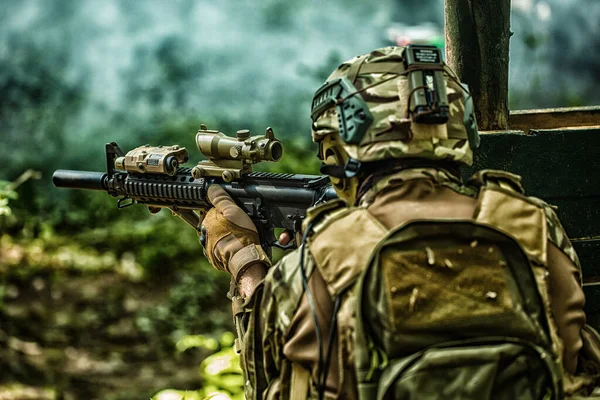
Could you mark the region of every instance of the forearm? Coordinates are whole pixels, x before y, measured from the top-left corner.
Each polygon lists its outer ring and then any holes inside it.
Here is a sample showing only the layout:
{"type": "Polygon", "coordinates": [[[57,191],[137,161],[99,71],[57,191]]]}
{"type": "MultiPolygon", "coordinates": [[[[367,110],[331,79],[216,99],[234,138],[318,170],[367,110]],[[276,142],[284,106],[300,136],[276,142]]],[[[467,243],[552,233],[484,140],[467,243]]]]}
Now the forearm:
{"type": "Polygon", "coordinates": [[[266,275],[267,271],[267,266],[263,263],[254,263],[246,268],[240,275],[238,279],[237,285],[239,294],[242,298],[248,298],[252,296],[255,290],[259,283],[263,280],[266,275]]]}

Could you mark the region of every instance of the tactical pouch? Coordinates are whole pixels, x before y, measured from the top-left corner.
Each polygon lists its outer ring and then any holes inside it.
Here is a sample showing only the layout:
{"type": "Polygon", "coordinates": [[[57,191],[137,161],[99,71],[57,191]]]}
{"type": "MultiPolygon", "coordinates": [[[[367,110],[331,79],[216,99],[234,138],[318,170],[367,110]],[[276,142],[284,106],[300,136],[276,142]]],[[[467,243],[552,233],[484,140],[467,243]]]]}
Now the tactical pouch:
{"type": "Polygon", "coordinates": [[[545,360],[552,360],[549,353],[526,342],[510,342],[505,338],[489,338],[488,340],[466,341],[454,343],[448,343],[428,349],[411,356],[392,361],[380,376],[378,399],[451,399],[474,400],[488,399],[507,400],[538,400],[559,390],[553,387],[549,372],[553,367],[545,364],[545,360]]]}
{"type": "Polygon", "coordinates": [[[361,399],[515,399],[562,399],[561,365],[558,355],[553,352],[546,315],[529,260],[518,244],[510,237],[488,226],[471,221],[416,221],[393,231],[381,242],[357,285],[356,369],[361,399]]]}

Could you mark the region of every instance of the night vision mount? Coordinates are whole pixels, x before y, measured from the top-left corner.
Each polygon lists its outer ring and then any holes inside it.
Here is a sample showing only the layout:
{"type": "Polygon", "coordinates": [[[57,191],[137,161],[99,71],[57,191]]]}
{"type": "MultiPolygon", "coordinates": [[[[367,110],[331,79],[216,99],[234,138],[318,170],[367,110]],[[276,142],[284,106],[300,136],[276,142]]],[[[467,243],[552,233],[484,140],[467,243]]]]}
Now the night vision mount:
{"type": "Polygon", "coordinates": [[[434,46],[418,45],[407,45],[403,54],[405,68],[408,74],[409,90],[410,95],[409,100],[409,112],[413,120],[418,123],[429,124],[443,124],[447,122],[449,118],[449,109],[448,100],[444,75],[444,66],[440,49],[434,46]]]}

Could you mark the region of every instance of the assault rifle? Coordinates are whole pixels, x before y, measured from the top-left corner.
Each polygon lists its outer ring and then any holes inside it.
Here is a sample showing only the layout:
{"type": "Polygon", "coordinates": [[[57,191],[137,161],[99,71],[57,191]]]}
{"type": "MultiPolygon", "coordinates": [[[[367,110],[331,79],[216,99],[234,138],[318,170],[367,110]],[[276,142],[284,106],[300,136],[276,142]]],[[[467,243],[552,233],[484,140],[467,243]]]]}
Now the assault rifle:
{"type": "Polygon", "coordinates": [[[146,205],[151,213],[156,213],[166,207],[199,232],[205,214],[212,206],[207,200],[207,188],[213,184],[221,185],[254,222],[259,233],[261,244],[269,254],[272,247],[287,249],[295,247],[294,240],[284,246],[275,239],[274,228],[283,228],[298,234],[307,208],[337,197],[326,176],[318,176],[280,173],[252,172],[252,165],[262,161],[279,161],[284,153],[281,142],[275,138],[271,128],[267,128],[264,136],[250,136],[249,130],[239,130],[234,138],[215,130],[209,130],[202,124],[196,136],[196,144],[199,150],[207,159],[190,168],[183,166],[189,159],[187,149],[176,145],[154,147],[147,145],[139,147],[125,154],[115,142],[106,144],[107,172],[56,170],[53,175],[53,182],[56,187],[90,190],[102,190],[115,197],[119,197],[116,207],[123,209],[136,203],[146,205]]]}

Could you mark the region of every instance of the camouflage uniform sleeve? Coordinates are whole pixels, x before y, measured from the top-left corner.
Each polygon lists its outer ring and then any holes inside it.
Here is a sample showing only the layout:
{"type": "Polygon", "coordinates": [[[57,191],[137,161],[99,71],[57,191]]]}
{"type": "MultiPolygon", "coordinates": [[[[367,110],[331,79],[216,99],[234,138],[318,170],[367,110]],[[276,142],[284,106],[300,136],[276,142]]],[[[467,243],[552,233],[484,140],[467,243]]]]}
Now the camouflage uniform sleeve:
{"type": "Polygon", "coordinates": [[[289,317],[284,305],[280,304],[283,298],[283,303],[288,302],[291,294],[281,269],[285,270],[285,260],[289,259],[290,253],[285,258],[271,268],[264,280],[254,293],[252,300],[252,305],[246,319],[241,361],[246,378],[246,399],[278,398],[282,388],[282,368],[281,364],[284,341],[284,331],[286,322],[289,317]]]}
{"type": "Polygon", "coordinates": [[[271,284],[269,280],[264,280],[256,289],[247,307],[243,319],[236,319],[235,324],[239,335],[243,337],[241,348],[241,365],[245,379],[245,397],[247,400],[269,398],[264,394],[273,390],[278,375],[277,356],[279,350],[275,339],[273,319],[273,312],[276,308],[275,301],[271,294],[271,284]]]}
{"type": "MultiPolygon", "coordinates": [[[[296,250],[284,256],[281,261],[271,268],[261,285],[255,293],[249,315],[244,340],[242,355],[242,367],[247,376],[246,388],[246,399],[265,399],[279,398],[281,393],[289,390],[290,366],[283,354],[283,348],[286,343],[286,333],[303,294],[303,290],[299,271],[300,251],[296,250]]],[[[309,277],[315,265],[308,256],[305,261],[306,267],[306,273],[309,277]]]]}
{"type": "Polygon", "coordinates": [[[563,343],[563,365],[567,373],[575,374],[577,368],[579,355],[583,345],[581,331],[586,321],[584,310],[585,298],[582,287],[582,277],[581,268],[578,257],[558,217],[552,207],[544,203],[544,208],[546,216],[549,242],[547,254],[549,275],[548,280],[549,298],[558,333],[563,343]]]}
{"type": "Polygon", "coordinates": [[[244,388],[245,392],[245,398],[250,400],[262,398],[261,394],[266,384],[265,383],[264,371],[262,367],[264,363],[261,348],[261,341],[257,334],[261,330],[256,327],[260,325],[260,305],[263,297],[264,289],[264,280],[258,286],[244,308],[243,316],[239,319],[234,306],[234,322],[239,339],[241,339],[240,362],[243,372],[245,380],[244,388]]]}
{"type": "Polygon", "coordinates": [[[260,314],[257,339],[260,339],[262,348],[260,350],[263,356],[263,368],[267,392],[271,395],[264,398],[279,398],[273,394],[280,390],[280,356],[282,352],[283,338],[283,334],[277,325],[277,299],[273,293],[275,283],[272,278],[274,273],[281,268],[281,263],[278,263],[270,272],[266,279],[262,298],[260,304],[260,310],[255,311],[260,314]]]}
{"type": "Polygon", "coordinates": [[[582,275],[580,262],[576,252],[563,227],[553,207],[546,203],[543,203],[548,225],[548,240],[562,251],[570,259],[577,269],[579,274],[578,279],[582,286],[582,275]]]}

